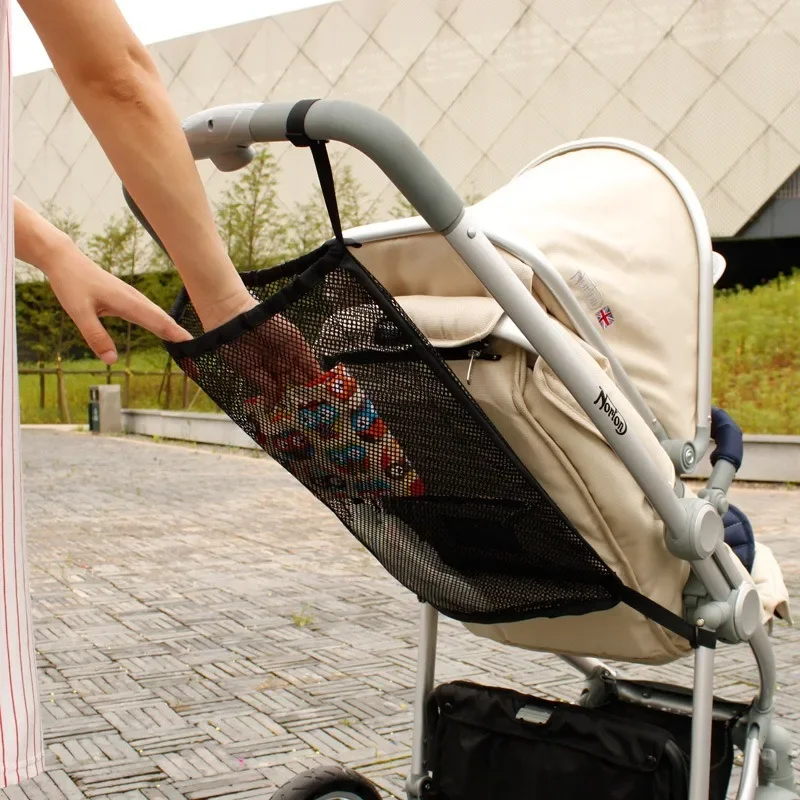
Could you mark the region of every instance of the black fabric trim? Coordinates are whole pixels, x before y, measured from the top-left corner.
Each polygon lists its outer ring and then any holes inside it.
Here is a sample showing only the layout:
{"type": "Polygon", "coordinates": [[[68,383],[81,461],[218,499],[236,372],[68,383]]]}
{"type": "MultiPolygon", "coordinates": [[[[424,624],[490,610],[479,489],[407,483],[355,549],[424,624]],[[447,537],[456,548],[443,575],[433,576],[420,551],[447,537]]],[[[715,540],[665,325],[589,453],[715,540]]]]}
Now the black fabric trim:
{"type": "MultiPolygon", "coordinates": [[[[280,279],[298,275],[312,266],[336,246],[335,240],[331,240],[315,250],[277,266],[241,272],[240,277],[246,287],[255,287],[262,286],[280,279]]],[[[191,301],[186,288],[182,287],[169,312],[170,316],[180,323],[182,317],[191,301]]]]}
{"type": "MultiPolygon", "coordinates": [[[[547,608],[541,608],[534,613],[526,612],[515,613],[503,612],[492,613],[486,612],[471,614],[461,614],[456,612],[436,610],[447,618],[464,623],[488,625],[497,624],[509,624],[528,621],[534,619],[558,619],[568,616],[583,616],[594,613],[610,610],[619,604],[619,600],[615,599],[588,601],[580,603],[565,603],[547,608]]],[[[434,604],[422,598],[417,598],[421,602],[427,603],[436,608],[434,604]]],[[[377,559],[377,555],[367,547],[370,553],[377,559]]]]}
{"type": "MultiPolygon", "coordinates": [[[[284,277],[297,277],[293,282],[250,310],[233,318],[228,322],[191,340],[183,342],[163,342],[168,353],[177,360],[188,357],[195,358],[203,355],[231,342],[280,313],[315,286],[331,271],[337,267],[347,254],[346,249],[333,245],[308,256],[275,268],[244,273],[242,277],[246,285],[257,285],[270,282],[284,277]]],[[[172,316],[179,322],[188,300],[185,289],[172,311],[172,316]]]]}
{"type": "Polygon", "coordinates": [[[345,245],[335,189],[335,184],[329,157],[325,144],[319,143],[312,143],[310,147],[314,161],[322,193],[326,206],[334,235],[338,243],[345,245]]]}
{"type": "Polygon", "coordinates": [[[622,584],[621,589],[621,601],[662,627],[687,640],[694,649],[701,647],[716,649],[717,638],[714,632],[694,626],[682,618],[640,593],[622,584]]]}
{"type": "Polygon", "coordinates": [[[311,139],[307,134],[305,130],[305,118],[309,109],[319,100],[318,99],[307,99],[299,101],[294,105],[287,116],[286,129],[286,136],[287,140],[297,147],[309,147],[317,141],[311,139]]]}
{"type": "Polygon", "coordinates": [[[326,146],[327,141],[311,139],[305,131],[305,119],[309,109],[319,100],[313,99],[300,101],[294,105],[287,116],[286,131],[286,137],[295,147],[309,147],[313,157],[323,197],[335,237],[340,244],[344,244],[343,236],[332,170],[326,146]]]}

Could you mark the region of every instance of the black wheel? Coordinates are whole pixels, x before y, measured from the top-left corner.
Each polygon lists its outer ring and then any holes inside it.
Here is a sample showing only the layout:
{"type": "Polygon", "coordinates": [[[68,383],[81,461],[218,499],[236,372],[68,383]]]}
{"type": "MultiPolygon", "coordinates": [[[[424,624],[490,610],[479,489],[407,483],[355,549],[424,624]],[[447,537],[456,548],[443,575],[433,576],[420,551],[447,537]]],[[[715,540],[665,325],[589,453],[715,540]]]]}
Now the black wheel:
{"type": "Polygon", "coordinates": [[[300,774],[284,785],[272,796],[272,800],[381,800],[380,795],[372,783],[354,771],[340,766],[327,766],[313,769],[300,774]]]}

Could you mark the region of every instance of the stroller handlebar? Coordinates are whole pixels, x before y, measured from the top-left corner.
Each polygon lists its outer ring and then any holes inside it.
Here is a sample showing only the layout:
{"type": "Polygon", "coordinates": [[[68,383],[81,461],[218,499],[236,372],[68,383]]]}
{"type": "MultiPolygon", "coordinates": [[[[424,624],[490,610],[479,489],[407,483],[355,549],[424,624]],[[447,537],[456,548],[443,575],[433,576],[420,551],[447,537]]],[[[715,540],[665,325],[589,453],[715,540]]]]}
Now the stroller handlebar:
{"type": "Polygon", "coordinates": [[[246,166],[252,160],[253,152],[251,145],[254,140],[250,132],[250,122],[254,112],[262,104],[256,103],[221,106],[197,113],[185,119],[182,126],[195,160],[209,159],[222,171],[231,172],[246,166]]]}
{"type": "MultiPolygon", "coordinates": [[[[358,149],[374,161],[426,221],[435,232],[447,232],[458,222],[464,212],[464,203],[427,157],[402,129],[387,117],[372,109],[354,102],[339,100],[319,100],[310,107],[305,118],[305,132],[311,139],[339,141],[358,149]]],[[[286,141],[287,118],[295,103],[251,103],[215,107],[188,117],[182,125],[195,160],[209,158],[221,171],[233,171],[247,165],[253,158],[252,143],[286,141]]]]}

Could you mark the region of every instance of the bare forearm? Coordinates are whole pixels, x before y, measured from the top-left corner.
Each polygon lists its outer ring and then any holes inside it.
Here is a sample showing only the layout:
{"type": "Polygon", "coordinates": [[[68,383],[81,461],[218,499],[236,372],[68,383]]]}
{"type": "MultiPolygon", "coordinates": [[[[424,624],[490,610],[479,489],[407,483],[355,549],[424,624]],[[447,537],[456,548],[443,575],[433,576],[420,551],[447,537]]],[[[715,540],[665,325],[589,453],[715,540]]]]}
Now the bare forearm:
{"type": "Polygon", "coordinates": [[[136,38],[112,0],[21,0],[20,4],[39,35],[66,90],[102,146],[114,168],[158,234],[175,263],[205,323],[215,324],[240,302],[246,291],[218,235],[201,181],[168,94],[146,49],[136,38]]]}
{"type": "Polygon", "coordinates": [[[201,307],[223,301],[241,290],[241,282],[216,231],[214,222],[198,172],[184,140],[179,123],[160,78],[137,64],[125,65],[126,73],[117,86],[75,86],[70,89],[73,99],[100,142],[118,174],[156,231],[179,270],[190,294],[201,307]]]}
{"type": "Polygon", "coordinates": [[[47,275],[58,261],[58,254],[74,246],[69,237],[47,221],[17,198],[14,198],[14,236],[16,257],[39,269],[47,275]]]}

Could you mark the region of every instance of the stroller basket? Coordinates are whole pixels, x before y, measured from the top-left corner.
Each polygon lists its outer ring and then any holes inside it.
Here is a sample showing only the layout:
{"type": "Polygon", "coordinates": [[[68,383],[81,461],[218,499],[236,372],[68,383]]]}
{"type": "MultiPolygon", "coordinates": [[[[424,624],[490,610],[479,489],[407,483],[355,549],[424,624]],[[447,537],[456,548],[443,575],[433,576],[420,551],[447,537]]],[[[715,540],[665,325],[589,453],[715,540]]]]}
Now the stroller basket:
{"type": "Polygon", "coordinates": [[[619,601],[618,579],[575,530],[523,466],[477,404],[399,306],[342,244],[335,242],[283,266],[243,274],[246,285],[261,304],[217,330],[203,333],[188,297],[183,293],[172,313],[197,338],[189,343],[167,345],[177,362],[240,427],[330,509],[397,580],[437,610],[458,620],[490,623],[608,609],[619,601]]]}

